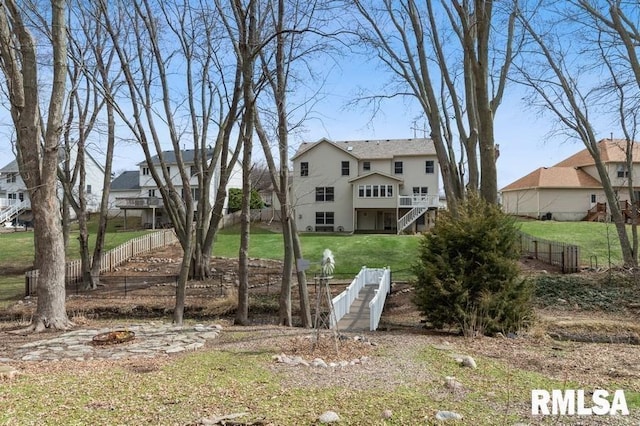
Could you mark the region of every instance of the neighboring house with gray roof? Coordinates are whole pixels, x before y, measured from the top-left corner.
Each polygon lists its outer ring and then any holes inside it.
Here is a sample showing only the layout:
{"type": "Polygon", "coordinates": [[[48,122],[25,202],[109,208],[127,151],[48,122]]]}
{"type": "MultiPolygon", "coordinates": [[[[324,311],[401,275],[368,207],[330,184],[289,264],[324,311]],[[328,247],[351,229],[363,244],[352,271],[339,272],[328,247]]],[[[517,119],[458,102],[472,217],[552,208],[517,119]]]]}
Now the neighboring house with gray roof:
{"type": "MultiPolygon", "coordinates": [[[[112,182],[110,210],[111,214],[115,213],[114,207],[122,211],[126,220],[127,216],[134,216],[141,217],[141,225],[153,229],[170,225],[170,219],[164,207],[159,189],[151,173],[150,167],[154,167],[162,177],[160,155],[151,158],[152,166],[145,161],[138,164],[139,169],[134,171],[126,171],[120,175],[112,182]]],[[[198,179],[196,175],[194,150],[181,150],[183,163],[191,177],[190,184],[193,198],[197,201],[201,189],[198,185],[198,179]]],[[[177,191],[183,190],[180,174],[174,151],[163,151],[161,155],[172,182],[177,191]]],[[[241,163],[235,163],[230,178],[226,187],[227,191],[231,188],[242,188],[242,182],[241,163]]],[[[220,182],[220,168],[218,164],[214,170],[214,175],[208,190],[212,203],[220,182]]],[[[213,155],[213,149],[206,152],[209,157],[213,155]]],[[[226,213],[227,200],[225,200],[224,210],[226,213]]]]}
{"type": "Polygon", "coordinates": [[[359,232],[382,233],[418,232],[428,229],[434,222],[439,203],[439,168],[433,141],[424,138],[408,139],[345,141],[331,141],[324,138],[316,142],[301,144],[293,158],[292,200],[297,226],[300,231],[315,232],[359,232]]]}
{"type": "Polygon", "coordinates": [[[109,196],[109,215],[113,216],[121,214],[140,217],[142,213],[142,210],[123,210],[117,207],[117,199],[128,199],[140,197],[140,170],[123,171],[119,176],[112,180],[109,196]]]}
{"type": "MultiPolygon", "coordinates": [[[[517,180],[501,189],[503,211],[514,215],[563,221],[602,220],[608,216],[606,197],[593,159],[588,150],[584,149],[551,167],[542,167],[517,180]]],[[[631,172],[626,165],[626,140],[605,139],[598,142],[598,148],[609,177],[624,210],[628,207],[629,194],[628,189],[628,180],[631,175],[636,179],[636,199],[640,194],[640,145],[633,143],[632,151],[633,165],[631,172]]]]}

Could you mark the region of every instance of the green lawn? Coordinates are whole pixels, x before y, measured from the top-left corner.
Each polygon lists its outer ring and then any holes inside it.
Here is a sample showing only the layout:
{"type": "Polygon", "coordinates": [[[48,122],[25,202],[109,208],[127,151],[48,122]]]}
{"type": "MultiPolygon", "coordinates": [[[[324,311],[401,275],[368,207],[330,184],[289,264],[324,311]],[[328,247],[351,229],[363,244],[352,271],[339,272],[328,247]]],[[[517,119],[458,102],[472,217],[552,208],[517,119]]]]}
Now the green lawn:
{"type": "MultiPolygon", "coordinates": [[[[328,248],[334,254],[336,266],[335,274],[357,274],[361,267],[380,268],[389,266],[397,279],[411,275],[410,268],[414,261],[418,248],[420,237],[416,236],[408,236],[363,234],[359,235],[327,234],[309,234],[301,234],[301,240],[303,251],[303,257],[311,262],[310,273],[319,272],[319,264],[322,259],[323,251],[328,248]]],[[[249,254],[251,258],[283,259],[283,251],[282,234],[255,230],[251,235],[249,254]]],[[[239,235],[236,230],[226,230],[218,234],[213,251],[214,255],[225,257],[237,257],[240,243],[239,235]]]]}
{"type": "MultiPolygon", "coordinates": [[[[544,239],[572,244],[579,246],[582,265],[595,265],[607,267],[621,264],[622,259],[618,236],[614,225],[610,223],[588,222],[567,222],[545,221],[524,221],[519,223],[522,232],[544,239]]],[[[631,227],[627,226],[628,233],[631,234],[631,227]]]]}
{"type": "MultiPolygon", "coordinates": [[[[22,232],[0,233],[0,272],[0,308],[9,301],[15,300],[23,296],[25,286],[24,271],[33,267],[34,257],[33,231],[22,232]]],[[[105,244],[105,249],[109,250],[122,244],[136,237],[143,235],[150,231],[132,231],[128,232],[111,232],[106,235],[105,244]]],[[[78,246],[77,231],[73,231],[69,239],[71,248],[67,253],[67,259],[78,259],[80,255],[78,246]]],[[[95,234],[89,237],[92,248],[95,241],[95,234]]]]}

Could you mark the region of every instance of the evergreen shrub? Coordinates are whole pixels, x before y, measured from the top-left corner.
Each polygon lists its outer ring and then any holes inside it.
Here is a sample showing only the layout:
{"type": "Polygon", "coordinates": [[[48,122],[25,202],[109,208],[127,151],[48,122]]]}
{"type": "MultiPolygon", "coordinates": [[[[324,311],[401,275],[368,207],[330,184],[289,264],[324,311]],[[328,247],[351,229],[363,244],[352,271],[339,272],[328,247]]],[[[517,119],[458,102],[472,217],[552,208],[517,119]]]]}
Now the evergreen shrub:
{"type": "Polygon", "coordinates": [[[528,325],[532,319],[532,303],[533,283],[520,277],[519,268],[518,231],[514,219],[503,213],[498,206],[490,204],[476,196],[471,196],[462,203],[456,216],[446,211],[440,215],[432,231],[423,235],[419,247],[419,260],[413,265],[416,277],[414,302],[434,328],[457,327],[466,335],[504,333],[516,332],[528,325]]]}

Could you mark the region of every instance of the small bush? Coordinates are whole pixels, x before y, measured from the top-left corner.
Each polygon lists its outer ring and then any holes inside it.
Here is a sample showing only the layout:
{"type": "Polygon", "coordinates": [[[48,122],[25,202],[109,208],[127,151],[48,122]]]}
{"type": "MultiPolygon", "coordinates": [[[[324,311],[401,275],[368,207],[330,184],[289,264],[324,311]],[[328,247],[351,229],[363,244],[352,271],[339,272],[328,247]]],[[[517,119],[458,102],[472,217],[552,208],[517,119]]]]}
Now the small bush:
{"type": "Polygon", "coordinates": [[[519,277],[517,239],[517,229],[514,220],[502,212],[498,206],[490,205],[474,195],[462,204],[456,217],[447,212],[441,215],[431,233],[423,235],[419,248],[419,261],[413,266],[416,276],[414,301],[429,322],[435,327],[455,326],[460,328],[465,335],[515,332],[527,325],[532,317],[531,299],[532,291],[531,283],[519,277]]]}
{"type": "MultiPolygon", "coordinates": [[[[241,211],[242,206],[242,189],[236,188],[229,188],[228,208],[229,212],[241,211]]],[[[250,209],[260,209],[265,207],[264,202],[256,189],[251,189],[250,205],[250,209]]]]}

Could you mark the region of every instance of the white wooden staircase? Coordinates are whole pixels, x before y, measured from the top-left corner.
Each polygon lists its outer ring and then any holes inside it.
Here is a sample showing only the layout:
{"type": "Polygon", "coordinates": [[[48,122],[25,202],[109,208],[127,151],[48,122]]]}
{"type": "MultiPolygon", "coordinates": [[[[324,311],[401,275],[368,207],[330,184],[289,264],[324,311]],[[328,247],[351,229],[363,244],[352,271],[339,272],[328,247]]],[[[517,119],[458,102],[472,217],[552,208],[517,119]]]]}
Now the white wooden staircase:
{"type": "Polygon", "coordinates": [[[9,205],[6,209],[0,210],[0,225],[11,221],[21,213],[31,207],[29,201],[22,201],[9,205]]]}
{"type": "Polygon", "coordinates": [[[407,228],[417,220],[417,218],[421,216],[428,209],[428,205],[426,203],[423,205],[415,206],[408,212],[398,220],[397,230],[398,234],[399,234],[407,228]]]}

